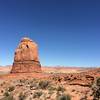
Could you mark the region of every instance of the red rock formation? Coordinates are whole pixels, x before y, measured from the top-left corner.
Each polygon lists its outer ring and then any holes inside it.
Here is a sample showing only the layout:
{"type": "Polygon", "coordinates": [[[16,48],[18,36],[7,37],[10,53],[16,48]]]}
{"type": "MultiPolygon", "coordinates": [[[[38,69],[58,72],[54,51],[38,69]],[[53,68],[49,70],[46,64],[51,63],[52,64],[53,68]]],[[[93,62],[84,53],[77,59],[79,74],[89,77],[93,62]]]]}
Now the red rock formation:
{"type": "Polygon", "coordinates": [[[11,72],[11,73],[24,72],[28,72],[26,73],[31,72],[40,72],[41,71],[41,67],[38,56],[38,48],[37,44],[30,39],[28,38],[23,38],[20,43],[18,47],[15,52],[14,61],[13,66],[11,72]]]}

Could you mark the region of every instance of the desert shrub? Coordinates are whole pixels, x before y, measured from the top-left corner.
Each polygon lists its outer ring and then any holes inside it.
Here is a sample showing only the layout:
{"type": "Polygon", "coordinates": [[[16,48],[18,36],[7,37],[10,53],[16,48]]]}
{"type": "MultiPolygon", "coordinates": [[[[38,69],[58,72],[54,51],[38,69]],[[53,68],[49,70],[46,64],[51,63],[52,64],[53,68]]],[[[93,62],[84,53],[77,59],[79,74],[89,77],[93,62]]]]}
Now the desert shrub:
{"type": "Polygon", "coordinates": [[[33,87],[37,88],[37,84],[35,83],[31,83],[30,86],[31,91],[33,88],[33,87]]]}
{"type": "Polygon", "coordinates": [[[79,100],[87,100],[87,96],[85,95],[79,100]]]}
{"type": "Polygon", "coordinates": [[[61,82],[62,78],[59,76],[53,76],[52,80],[56,81],[61,82]]]}
{"type": "Polygon", "coordinates": [[[58,91],[64,92],[65,90],[66,89],[62,86],[58,86],[57,88],[57,92],[58,91]]]}
{"type": "Polygon", "coordinates": [[[36,82],[38,80],[34,78],[33,77],[32,82],[36,82]]]}
{"type": "Polygon", "coordinates": [[[64,95],[58,96],[57,100],[71,100],[71,96],[67,94],[68,95],[62,94],[64,95]]]}
{"type": "Polygon", "coordinates": [[[93,94],[93,100],[99,100],[100,98],[100,78],[97,78],[96,81],[95,80],[92,86],[93,94]]]}
{"type": "Polygon", "coordinates": [[[20,79],[19,82],[21,83],[25,83],[27,81],[24,79],[20,79]]]}
{"type": "Polygon", "coordinates": [[[49,86],[48,89],[50,91],[56,90],[56,87],[52,86],[49,86]]]}
{"type": "Polygon", "coordinates": [[[1,99],[0,100],[14,100],[13,96],[11,95],[8,96],[1,99]]]}
{"type": "Polygon", "coordinates": [[[14,86],[10,86],[8,89],[9,92],[11,92],[16,88],[14,86]]]}
{"type": "Polygon", "coordinates": [[[42,91],[37,91],[39,92],[34,92],[33,97],[34,98],[38,98],[43,94],[42,91]]]}
{"type": "Polygon", "coordinates": [[[19,95],[19,100],[25,100],[26,97],[24,93],[21,92],[19,95]]]}
{"type": "Polygon", "coordinates": [[[4,98],[0,99],[1,100],[14,100],[13,96],[6,90],[4,94],[4,98]]]}
{"type": "Polygon", "coordinates": [[[100,88],[100,78],[97,78],[96,82],[97,86],[99,86],[100,88]]]}
{"type": "Polygon", "coordinates": [[[10,95],[8,91],[7,90],[4,94],[5,97],[8,97],[10,95]]]}
{"type": "Polygon", "coordinates": [[[53,92],[55,91],[50,90],[49,90],[48,94],[51,95],[56,92],[53,92]]]}
{"type": "Polygon", "coordinates": [[[38,85],[39,85],[39,88],[44,89],[46,89],[48,87],[49,83],[49,81],[40,81],[38,85]]]}

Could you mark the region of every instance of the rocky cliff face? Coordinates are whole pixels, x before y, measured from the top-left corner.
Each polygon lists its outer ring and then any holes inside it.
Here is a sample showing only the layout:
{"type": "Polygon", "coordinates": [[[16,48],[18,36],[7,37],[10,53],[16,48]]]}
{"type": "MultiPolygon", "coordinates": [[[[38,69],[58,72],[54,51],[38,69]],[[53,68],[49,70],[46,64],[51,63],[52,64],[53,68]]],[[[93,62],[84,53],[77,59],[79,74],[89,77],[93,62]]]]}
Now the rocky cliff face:
{"type": "Polygon", "coordinates": [[[28,38],[23,38],[20,43],[18,47],[15,51],[14,61],[13,66],[11,72],[11,73],[24,72],[40,72],[41,70],[41,66],[39,61],[38,52],[38,48],[37,44],[30,39],[28,38]]]}

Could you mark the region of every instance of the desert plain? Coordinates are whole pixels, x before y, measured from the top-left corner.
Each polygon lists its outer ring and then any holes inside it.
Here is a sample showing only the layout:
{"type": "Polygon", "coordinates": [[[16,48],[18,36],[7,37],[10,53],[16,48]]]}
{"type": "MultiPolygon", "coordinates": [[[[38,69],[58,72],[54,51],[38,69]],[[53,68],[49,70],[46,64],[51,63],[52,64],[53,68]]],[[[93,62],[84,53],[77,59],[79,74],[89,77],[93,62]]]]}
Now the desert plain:
{"type": "Polygon", "coordinates": [[[0,67],[0,100],[99,100],[99,90],[98,90],[100,86],[98,82],[97,84],[97,78],[99,81],[100,75],[100,69],[98,68],[91,68],[73,67],[62,67],[58,66],[55,67],[41,66],[42,72],[36,73],[10,73],[12,66],[8,65],[10,66],[6,66],[0,67]]]}

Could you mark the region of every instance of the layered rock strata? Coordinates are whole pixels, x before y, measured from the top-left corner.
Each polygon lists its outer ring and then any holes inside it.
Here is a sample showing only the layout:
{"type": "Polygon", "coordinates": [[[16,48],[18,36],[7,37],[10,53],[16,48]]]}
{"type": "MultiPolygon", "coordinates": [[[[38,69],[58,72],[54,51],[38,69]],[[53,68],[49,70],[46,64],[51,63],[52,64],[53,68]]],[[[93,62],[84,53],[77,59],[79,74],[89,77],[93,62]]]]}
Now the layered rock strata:
{"type": "Polygon", "coordinates": [[[14,59],[13,67],[12,68],[11,73],[19,73],[23,72],[24,73],[37,72],[41,72],[41,66],[38,55],[38,48],[37,44],[30,39],[28,38],[23,38],[19,44],[19,45],[15,52],[14,59]]]}

